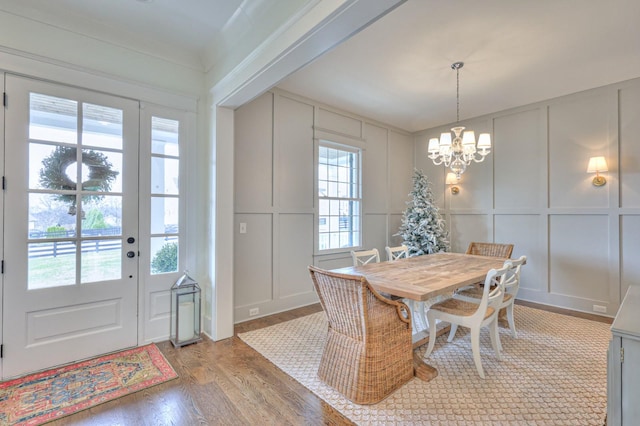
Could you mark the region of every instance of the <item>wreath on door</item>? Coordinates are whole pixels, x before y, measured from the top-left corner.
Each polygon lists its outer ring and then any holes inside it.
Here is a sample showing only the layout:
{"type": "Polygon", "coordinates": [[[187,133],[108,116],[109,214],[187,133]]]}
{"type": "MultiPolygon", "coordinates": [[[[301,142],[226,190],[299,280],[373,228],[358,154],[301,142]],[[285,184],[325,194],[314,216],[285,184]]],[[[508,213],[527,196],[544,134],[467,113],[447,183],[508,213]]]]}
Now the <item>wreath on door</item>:
{"type": "MultiPolygon", "coordinates": [[[[50,155],[42,160],[43,167],[40,171],[40,185],[45,188],[60,191],[76,191],[77,183],[65,172],[69,166],[77,161],[77,148],[71,147],[58,146],[50,155]]],[[[83,150],[81,161],[83,165],[87,166],[89,171],[87,180],[82,182],[81,186],[84,191],[106,192],[110,191],[112,183],[118,175],[118,171],[112,170],[113,166],[108,160],[107,156],[99,152],[91,150],[83,150]]],[[[54,199],[70,204],[69,215],[76,215],[76,194],[55,194],[54,199]]],[[[83,199],[96,200],[103,199],[103,195],[90,195],[83,195],[83,199]]]]}

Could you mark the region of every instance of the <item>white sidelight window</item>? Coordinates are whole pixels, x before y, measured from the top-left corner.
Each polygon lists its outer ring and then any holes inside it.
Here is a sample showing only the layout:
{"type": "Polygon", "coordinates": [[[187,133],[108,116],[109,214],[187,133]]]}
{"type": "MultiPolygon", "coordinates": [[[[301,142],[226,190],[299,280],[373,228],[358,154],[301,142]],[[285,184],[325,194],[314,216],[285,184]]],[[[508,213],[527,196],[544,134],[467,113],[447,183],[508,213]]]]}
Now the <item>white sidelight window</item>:
{"type": "Polygon", "coordinates": [[[180,140],[180,121],[161,117],[151,116],[151,185],[150,200],[151,204],[150,215],[150,274],[158,274],[178,272],[179,258],[179,229],[180,187],[179,183],[180,171],[180,152],[179,148],[180,140]]]}

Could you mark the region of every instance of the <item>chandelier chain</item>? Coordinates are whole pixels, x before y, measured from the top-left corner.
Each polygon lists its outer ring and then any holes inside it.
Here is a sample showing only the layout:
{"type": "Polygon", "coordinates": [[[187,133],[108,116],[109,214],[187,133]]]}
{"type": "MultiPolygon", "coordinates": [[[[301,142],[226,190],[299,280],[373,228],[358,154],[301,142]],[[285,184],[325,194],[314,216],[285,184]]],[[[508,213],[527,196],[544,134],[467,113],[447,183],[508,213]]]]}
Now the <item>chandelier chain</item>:
{"type": "Polygon", "coordinates": [[[457,117],[456,122],[459,122],[459,67],[456,67],[456,92],[457,90],[456,101],[457,117]]]}

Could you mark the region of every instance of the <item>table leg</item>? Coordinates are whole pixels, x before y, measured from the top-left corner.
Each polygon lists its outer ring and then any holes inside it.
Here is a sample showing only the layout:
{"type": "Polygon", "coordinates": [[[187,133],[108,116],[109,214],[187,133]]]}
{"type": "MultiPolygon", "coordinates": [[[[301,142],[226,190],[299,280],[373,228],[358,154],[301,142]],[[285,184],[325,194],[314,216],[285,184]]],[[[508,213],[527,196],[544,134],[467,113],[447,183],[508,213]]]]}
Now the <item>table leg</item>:
{"type": "Polygon", "coordinates": [[[411,312],[412,319],[413,333],[416,334],[424,330],[428,330],[428,325],[426,320],[424,302],[407,299],[402,300],[408,305],[411,312]]]}
{"type": "MultiPolygon", "coordinates": [[[[427,328],[426,330],[422,330],[416,333],[413,333],[412,337],[413,349],[415,349],[429,342],[429,331],[427,328]]],[[[451,326],[447,323],[438,323],[437,327],[436,336],[437,337],[441,336],[442,334],[449,333],[451,326]]]]}
{"type": "MultiPolygon", "coordinates": [[[[411,313],[412,321],[412,336],[413,348],[415,349],[429,341],[429,327],[426,315],[426,312],[431,305],[443,299],[442,295],[426,301],[417,301],[409,299],[403,299],[403,302],[408,305],[411,313]]],[[[447,323],[438,323],[437,328],[436,337],[449,332],[451,326],[447,323]]]]}
{"type": "Polygon", "coordinates": [[[414,353],[413,357],[414,371],[414,376],[424,381],[429,381],[437,377],[438,373],[437,369],[425,363],[423,359],[421,359],[418,355],[414,353]]]}

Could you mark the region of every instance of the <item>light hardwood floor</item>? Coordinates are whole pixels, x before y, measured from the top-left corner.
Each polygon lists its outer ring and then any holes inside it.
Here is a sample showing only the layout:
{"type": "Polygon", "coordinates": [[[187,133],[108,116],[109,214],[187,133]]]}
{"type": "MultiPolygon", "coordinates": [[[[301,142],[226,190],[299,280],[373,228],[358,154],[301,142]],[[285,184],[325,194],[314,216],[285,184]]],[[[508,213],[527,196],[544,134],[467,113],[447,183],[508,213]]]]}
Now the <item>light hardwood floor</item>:
{"type": "MultiPolygon", "coordinates": [[[[179,375],[177,379],[89,409],[56,421],[52,425],[286,425],[349,425],[354,424],[342,415],[234,336],[223,341],[215,342],[205,338],[202,342],[176,349],[168,342],[161,342],[158,346],[179,375]]],[[[317,304],[239,324],[235,328],[236,334],[268,326],[320,311],[321,305],[317,304]]],[[[569,315],[610,323],[611,319],[594,315],[581,313],[524,302],[516,302],[523,305],[569,315]]]]}

